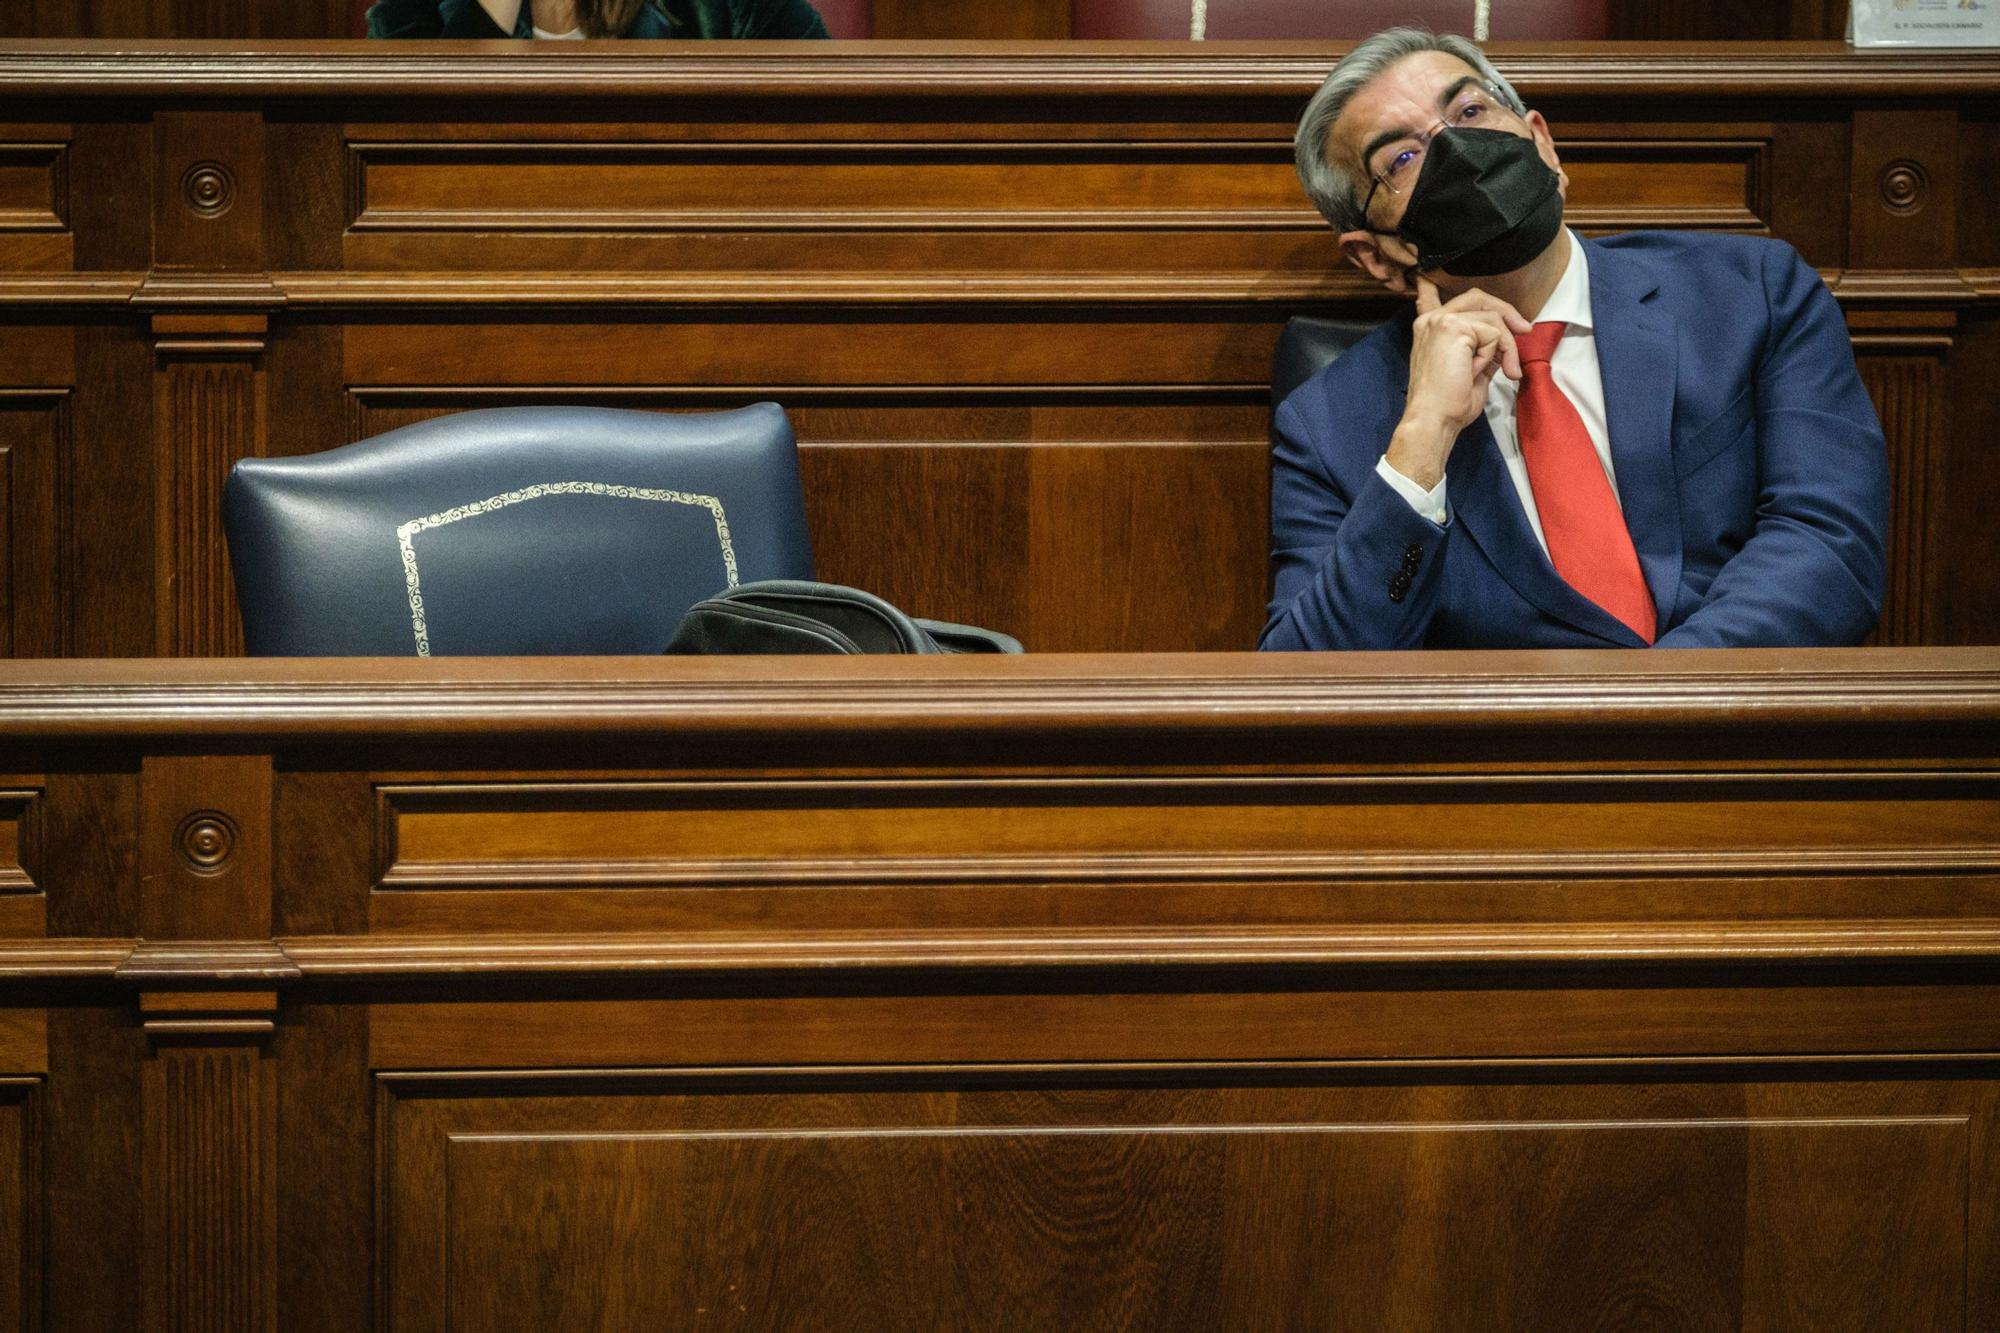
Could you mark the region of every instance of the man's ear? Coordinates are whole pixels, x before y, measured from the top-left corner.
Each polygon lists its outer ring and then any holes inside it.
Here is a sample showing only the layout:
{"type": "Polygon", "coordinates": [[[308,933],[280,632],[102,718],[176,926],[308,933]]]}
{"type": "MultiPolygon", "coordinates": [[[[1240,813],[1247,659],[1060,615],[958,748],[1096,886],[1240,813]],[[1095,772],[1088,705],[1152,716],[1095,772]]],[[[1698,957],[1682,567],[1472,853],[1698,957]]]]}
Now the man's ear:
{"type": "Polygon", "coordinates": [[[1545,119],[1539,111],[1529,110],[1523,118],[1528,126],[1539,153],[1547,165],[1557,173],[1560,190],[1566,200],[1569,180],[1561,165],[1555,146],[1552,133],[1545,119]]]}
{"type": "Polygon", "coordinates": [[[1395,294],[1404,295],[1414,293],[1414,287],[1409,278],[1409,265],[1386,252],[1376,234],[1363,228],[1338,234],[1337,241],[1348,261],[1395,294]]]}

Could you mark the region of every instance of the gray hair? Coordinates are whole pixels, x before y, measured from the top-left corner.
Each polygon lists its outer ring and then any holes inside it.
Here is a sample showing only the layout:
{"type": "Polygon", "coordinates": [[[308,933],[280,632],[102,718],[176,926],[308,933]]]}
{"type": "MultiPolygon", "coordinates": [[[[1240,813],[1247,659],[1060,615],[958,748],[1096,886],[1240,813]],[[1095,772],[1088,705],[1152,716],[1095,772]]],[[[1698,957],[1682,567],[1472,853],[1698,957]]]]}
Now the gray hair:
{"type": "Polygon", "coordinates": [[[1498,73],[1478,46],[1463,37],[1408,27],[1394,27],[1365,38],[1337,64],[1302,112],[1295,136],[1295,163],[1302,185],[1317,209],[1339,231],[1365,228],[1358,183],[1346,169],[1335,167],[1327,161],[1327,141],[1333,126],[1352,97],[1389,68],[1410,56],[1436,50],[1459,58],[1498,89],[1516,114],[1525,114],[1525,106],[1511,85],[1498,73]]]}

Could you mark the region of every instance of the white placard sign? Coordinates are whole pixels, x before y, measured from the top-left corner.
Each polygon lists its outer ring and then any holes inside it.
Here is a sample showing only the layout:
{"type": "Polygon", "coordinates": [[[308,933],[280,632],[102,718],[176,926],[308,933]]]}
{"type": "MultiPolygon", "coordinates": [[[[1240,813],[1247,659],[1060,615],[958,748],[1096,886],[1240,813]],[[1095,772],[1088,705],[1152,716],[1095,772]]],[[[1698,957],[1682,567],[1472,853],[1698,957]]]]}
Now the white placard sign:
{"type": "Polygon", "coordinates": [[[2000,47],[2000,0],[1851,0],[1847,34],[1848,42],[1858,47],[2000,47]]]}

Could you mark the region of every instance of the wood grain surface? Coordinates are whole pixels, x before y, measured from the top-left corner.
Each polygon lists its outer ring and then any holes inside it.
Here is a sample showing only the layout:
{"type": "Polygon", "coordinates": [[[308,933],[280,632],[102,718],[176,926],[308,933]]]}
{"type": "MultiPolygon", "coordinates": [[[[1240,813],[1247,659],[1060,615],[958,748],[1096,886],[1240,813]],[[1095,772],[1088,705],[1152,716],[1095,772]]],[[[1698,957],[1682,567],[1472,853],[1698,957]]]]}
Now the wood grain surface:
{"type": "Polygon", "coordinates": [[[27,1327],[433,1328],[1624,1327],[1988,1328],[2000,1314],[2000,818],[2000,654],[1989,648],[1723,654],[1045,655],[1008,659],[65,660],[0,663],[0,804],[17,866],[5,897],[41,906],[0,939],[0,1163],[0,1309],[27,1327]]]}

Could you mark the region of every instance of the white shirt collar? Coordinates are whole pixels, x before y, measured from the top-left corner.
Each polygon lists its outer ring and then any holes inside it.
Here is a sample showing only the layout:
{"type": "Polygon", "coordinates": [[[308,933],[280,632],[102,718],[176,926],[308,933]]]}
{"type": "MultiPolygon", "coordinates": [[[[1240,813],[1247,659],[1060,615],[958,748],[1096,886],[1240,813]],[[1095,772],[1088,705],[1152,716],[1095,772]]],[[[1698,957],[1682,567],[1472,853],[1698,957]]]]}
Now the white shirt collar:
{"type": "Polygon", "coordinates": [[[1571,329],[1590,330],[1594,328],[1591,310],[1588,263],[1581,238],[1570,232],[1571,247],[1568,264],[1556,287],[1535,318],[1535,322],[1562,321],[1571,329]]]}

